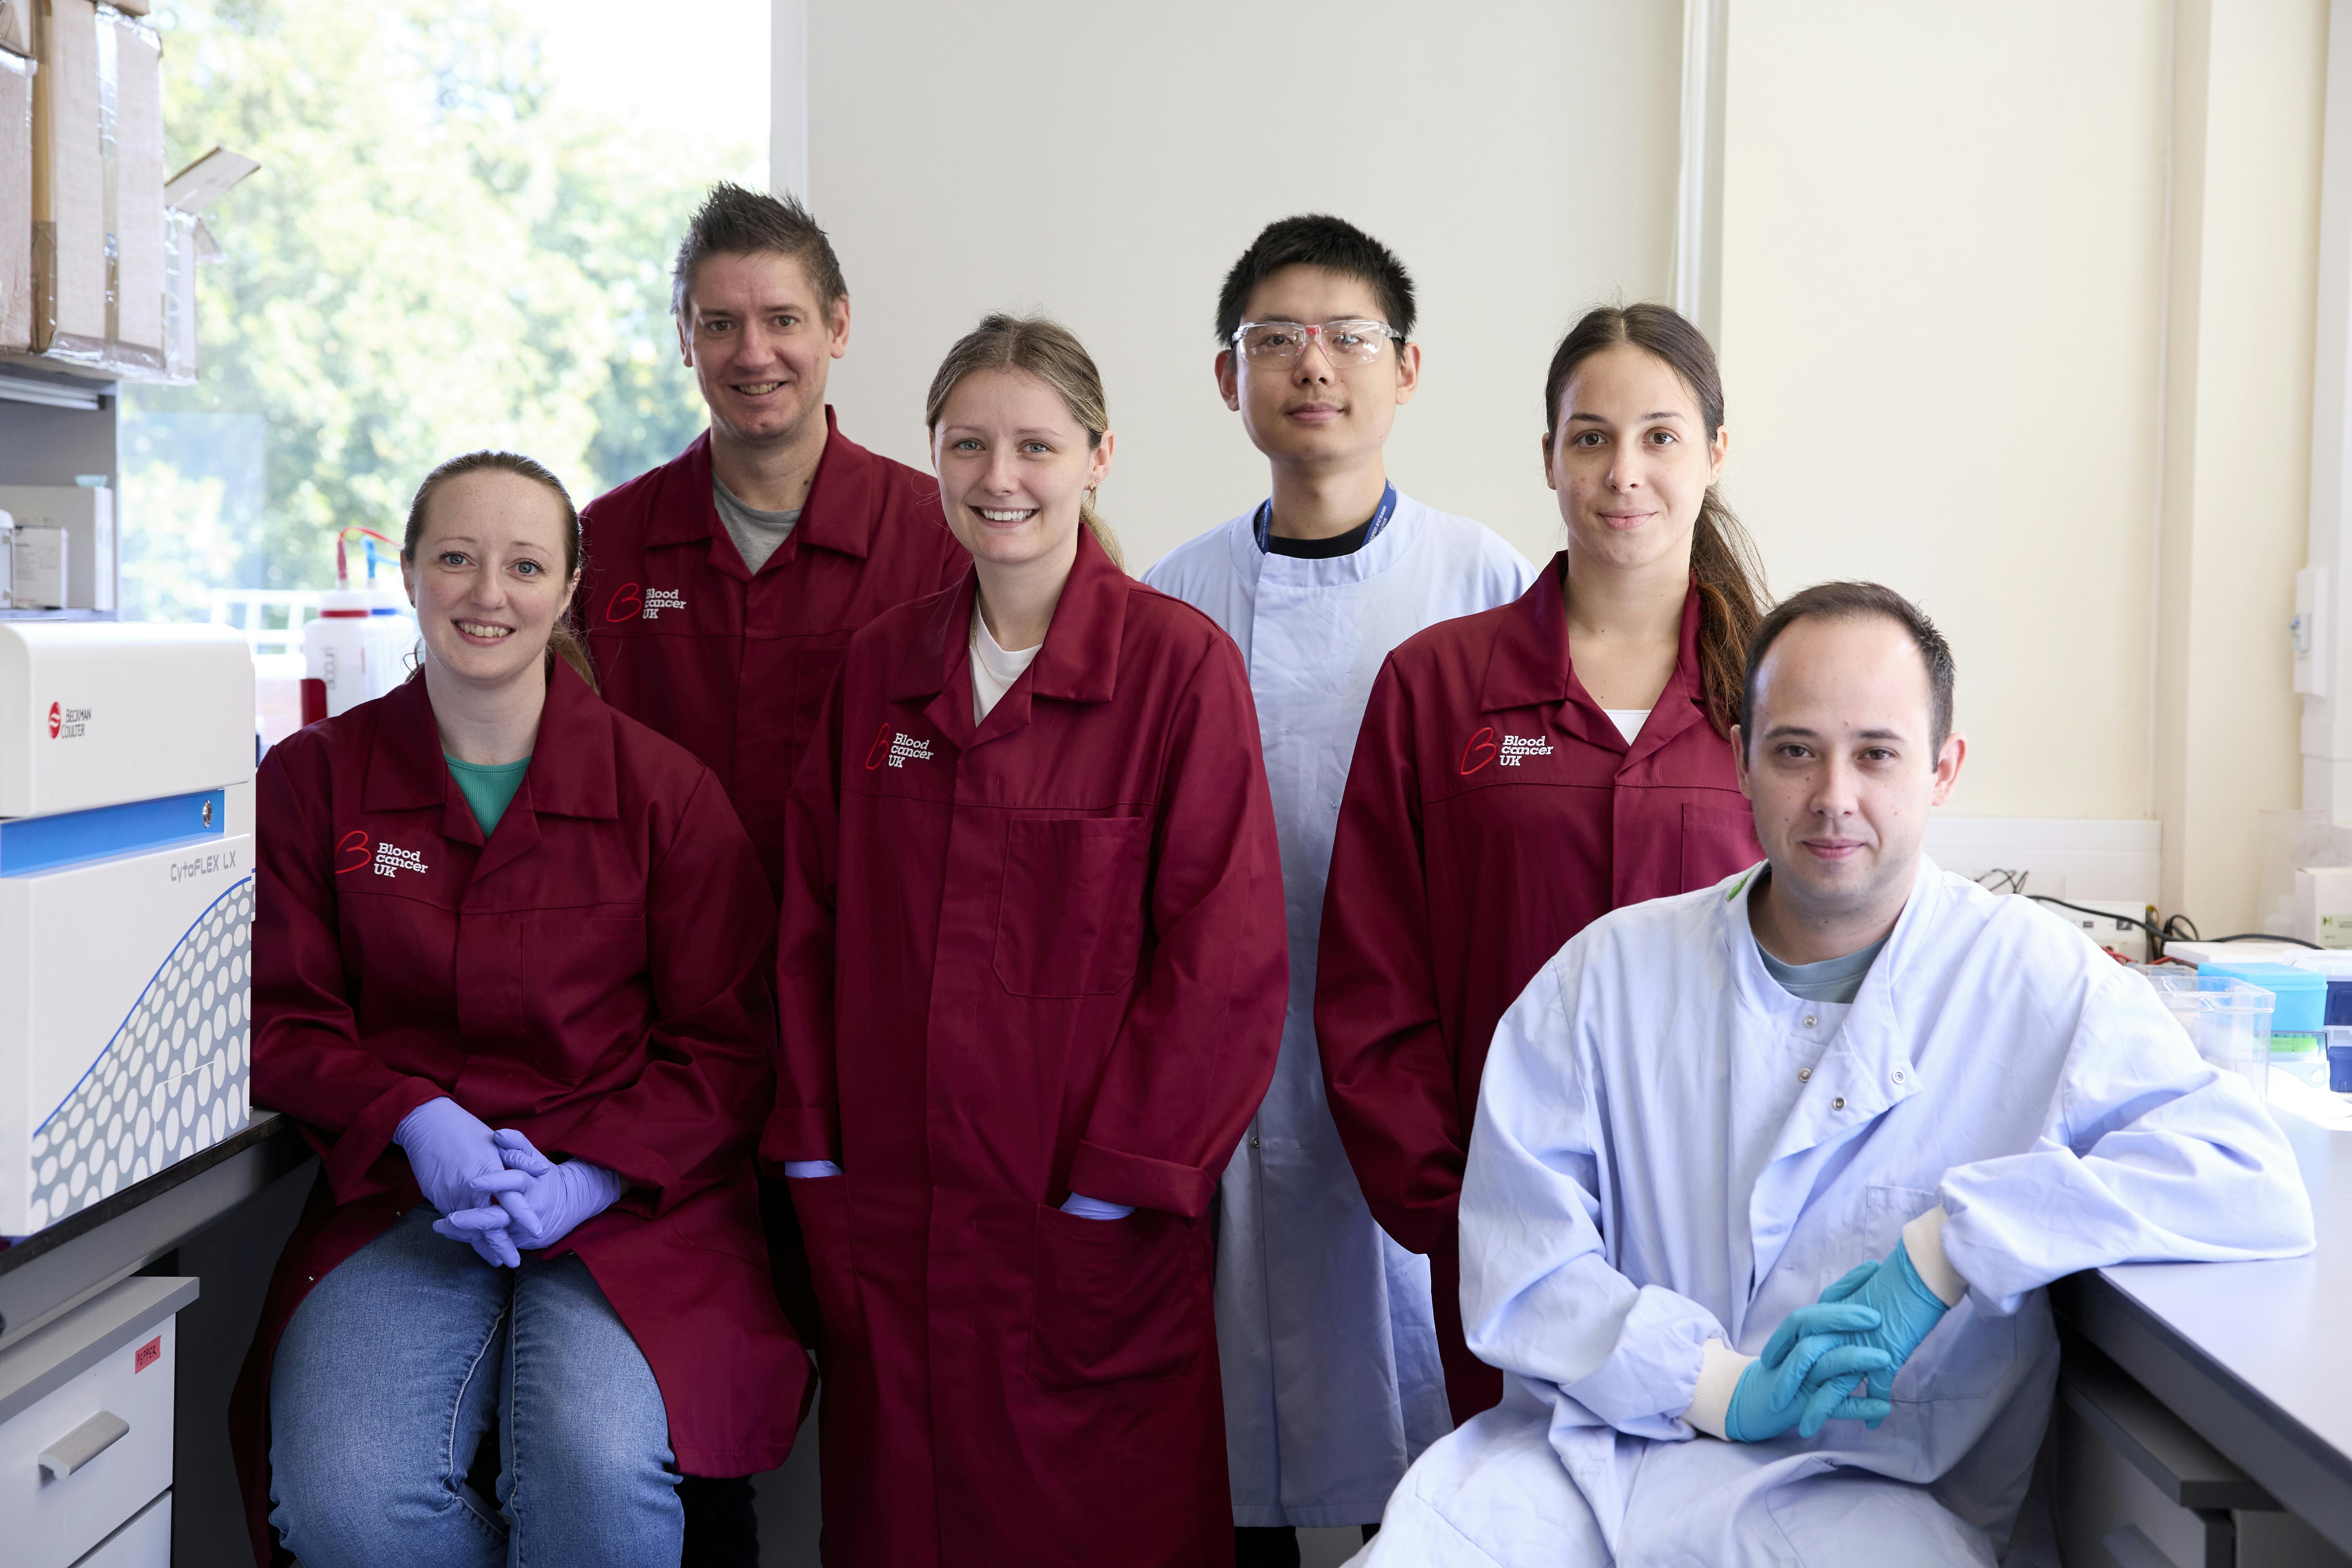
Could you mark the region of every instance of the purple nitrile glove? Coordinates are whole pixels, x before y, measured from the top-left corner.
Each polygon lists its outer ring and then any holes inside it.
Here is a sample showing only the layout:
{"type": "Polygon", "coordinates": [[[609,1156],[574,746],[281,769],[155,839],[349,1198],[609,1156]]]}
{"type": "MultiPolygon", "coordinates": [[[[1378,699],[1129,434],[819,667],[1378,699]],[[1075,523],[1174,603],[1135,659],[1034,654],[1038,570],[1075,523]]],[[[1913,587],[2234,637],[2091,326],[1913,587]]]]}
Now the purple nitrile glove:
{"type": "Polygon", "coordinates": [[[1062,1212],[1092,1220],[1111,1220],[1123,1219],[1133,1213],[1132,1206],[1115,1204],[1072,1193],[1060,1206],[1062,1212]]]}
{"type": "Polygon", "coordinates": [[[433,1227],[445,1237],[467,1243],[492,1266],[510,1266],[519,1261],[514,1247],[503,1237],[503,1210],[499,1225],[453,1226],[447,1216],[476,1208],[472,1180],[503,1171],[504,1164],[489,1127],[445,1095],[428,1101],[410,1111],[396,1127],[392,1141],[407,1154],[425,1201],[444,1216],[433,1227]]]}
{"type": "Polygon", "coordinates": [[[469,1243],[483,1260],[493,1267],[518,1268],[521,1259],[513,1239],[509,1235],[509,1219],[505,1210],[493,1204],[485,1207],[460,1210],[436,1219],[432,1227],[436,1233],[448,1238],[469,1243]]]}
{"type": "Polygon", "coordinates": [[[476,1206],[471,1186],[476,1178],[504,1170],[505,1166],[490,1128],[445,1095],[411,1110],[394,1130],[392,1141],[406,1153],[425,1201],[444,1215],[476,1206]]]}
{"type": "Polygon", "coordinates": [[[837,1163],[827,1160],[813,1161],[786,1161],[783,1165],[784,1175],[789,1179],[820,1179],[842,1175],[843,1170],[837,1163]]]}
{"type": "Polygon", "coordinates": [[[506,1170],[477,1179],[472,1189],[484,1209],[494,1205],[507,1215],[506,1234],[520,1249],[532,1250],[551,1247],[581,1224],[605,1210],[627,1190],[627,1181],[610,1170],[579,1159],[559,1163],[550,1161],[519,1131],[504,1128],[494,1134],[506,1170]]]}

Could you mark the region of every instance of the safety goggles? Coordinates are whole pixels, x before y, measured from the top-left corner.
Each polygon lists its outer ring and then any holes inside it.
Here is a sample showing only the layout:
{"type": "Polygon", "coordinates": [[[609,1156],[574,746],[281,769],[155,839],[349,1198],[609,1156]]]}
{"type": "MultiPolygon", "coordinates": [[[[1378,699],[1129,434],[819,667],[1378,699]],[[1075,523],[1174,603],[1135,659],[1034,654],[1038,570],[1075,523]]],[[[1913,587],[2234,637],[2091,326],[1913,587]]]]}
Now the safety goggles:
{"type": "Polygon", "coordinates": [[[1244,322],[1234,331],[1231,341],[1252,364],[1267,365],[1284,364],[1301,358],[1309,341],[1319,339],[1326,357],[1337,364],[1362,364],[1378,358],[1387,340],[1402,341],[1403,334],[1386,323],[1370,320],[1339,320],[1315,325],[1282,321],[1244,322]]]}

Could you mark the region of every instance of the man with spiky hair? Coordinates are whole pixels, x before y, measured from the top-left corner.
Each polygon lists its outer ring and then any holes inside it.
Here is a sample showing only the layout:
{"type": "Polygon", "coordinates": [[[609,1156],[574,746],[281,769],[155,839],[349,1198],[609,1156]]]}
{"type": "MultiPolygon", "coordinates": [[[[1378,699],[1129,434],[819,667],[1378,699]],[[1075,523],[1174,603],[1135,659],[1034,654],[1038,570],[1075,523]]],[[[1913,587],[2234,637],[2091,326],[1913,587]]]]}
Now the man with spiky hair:
{"type": "Polygon", "coordinates": [[[583,509],[586,552],[579,615],[608,702],[686,746],[717,773],[757,847],[772,887],[781,874],[783,799],[849,637],[884,610],[955,582],[970,560],[946,528],[931,477],[864,449],[840,433],[824,398],[830,364],[848,351],[852,300],[826,234],[799,202],[722,184],[713,187],[679,247],[673,273],[673,305],[680,351],[710,412],[710,427],[674,460],[620,486],[583,509]]]}
{"type": "MultiPolygon", "coordinates": [[[[692,217],[673,267],[673,306],[680,351],[710,412],[710,427],[675,459],[616,488],[583,509],[584,563],[576,612],[607,702],[685,746],[717,773],[753,841],[772,889],[782,875],[784,800],[850,637],[883,611],[954,583],[970,561],[946,527],[932,477],[875,454],[842,436],[824,397],[830,366],[849,346],[852,301],[829,238],[799,201],[719,184],[692,217]]],[[[682,1485],[688,1568],[757,1563],[750,1489],[743,1480],[688,1478],[682,1485]]],[[[805,1339],[814,1344],[815,1314],[797,1227],[780,1180],[762,1176],[762,1207],[779,1296],[805,1339]]]]}

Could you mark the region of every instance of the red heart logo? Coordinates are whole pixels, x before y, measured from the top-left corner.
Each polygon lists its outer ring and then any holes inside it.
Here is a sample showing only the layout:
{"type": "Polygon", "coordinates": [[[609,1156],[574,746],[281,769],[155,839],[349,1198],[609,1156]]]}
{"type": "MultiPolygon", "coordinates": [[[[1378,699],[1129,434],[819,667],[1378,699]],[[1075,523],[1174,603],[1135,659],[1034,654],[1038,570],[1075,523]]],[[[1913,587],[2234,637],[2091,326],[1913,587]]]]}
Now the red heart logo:
{"type": "Polygon", "coordinates": [[[1494,761],[1498,750],[1492,738],[1496,731],[1491,726],[1479,728],[1471,737],[1464,751],[1460,769],[1464,776],[1471,775],[1494,761]]]}

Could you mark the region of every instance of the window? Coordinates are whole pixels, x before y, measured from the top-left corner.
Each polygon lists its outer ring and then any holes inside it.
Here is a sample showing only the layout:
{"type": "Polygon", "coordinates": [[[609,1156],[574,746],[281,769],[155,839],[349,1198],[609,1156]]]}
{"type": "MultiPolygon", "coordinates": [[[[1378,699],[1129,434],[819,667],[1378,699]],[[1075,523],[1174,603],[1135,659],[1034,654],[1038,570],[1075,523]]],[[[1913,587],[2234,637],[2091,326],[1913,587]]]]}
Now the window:
{"type": "Polygon", "coordinates": [[[359,524],[397,537],[413,487],[438,460],[478,447],[510,447],[547,462],[583,501],[682,448],[705,422],[690,374],[679,365],[668,312],[668,262],[699,193],[719,178],[765,185],[768,47],[765,0],[707,0],[676,10],[599,0],[428,0],[348,5],[306,0],[161,0],[152,19],[163,35],[169,168],[225,144],[263,164],[207,216],[225,255],[202,275],[200,381],[193,388],[124,387],[121,434],[125,617],[205,620],[214,588],[321,588],[331,584],[334,532],[359,524]]]}

